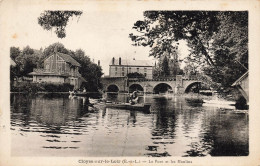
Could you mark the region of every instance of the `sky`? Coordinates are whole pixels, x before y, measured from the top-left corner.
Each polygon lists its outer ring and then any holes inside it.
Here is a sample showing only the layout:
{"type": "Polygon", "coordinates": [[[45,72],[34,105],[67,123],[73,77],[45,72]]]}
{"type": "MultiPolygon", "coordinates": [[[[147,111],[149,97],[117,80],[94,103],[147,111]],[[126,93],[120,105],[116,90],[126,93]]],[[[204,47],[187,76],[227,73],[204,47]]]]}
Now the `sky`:
{"type": "MultiPolygon", "coordinates": [[[[109,63],[113,57],[117,58],[121,57],[121,58],[141,60],[150,60],[155,61],[155,59],[149,56],[149,47],[143,47],[141,46],[137,47],[132,45],[133,43],[129,37],[129,33],[134,33],[135,31],[132,27],[137,20],[143,20],[143,9],[136,9],[129,7],[125,11],[115,7],[107,8],[103,10],[102,6],[94,7],[90,9],[84,10],[82,15],[78,18],[75,17],[70,20],[66,28],[66,37],[62,39],[59,39],[54,32],[44,30],[38,23],[37,19],[44,10],[39,10],[39,8],[33,7],[29,8],[16,5],[10,13],[11,20],[7,26],[10,31],[12,46],[23,48],[27,46],[27,45],[35,49],[45,48],[54,43],[59,42],[63,44],[65,48],[73,50],[80,49],[84,50],[86,54],[96,63],[99,59],[105,76],[108,75],[109,69],[109,63]]],[[[188,54],[187,47],[184,42],[181,42],[180,56],[184,57],[188,54]]]]}

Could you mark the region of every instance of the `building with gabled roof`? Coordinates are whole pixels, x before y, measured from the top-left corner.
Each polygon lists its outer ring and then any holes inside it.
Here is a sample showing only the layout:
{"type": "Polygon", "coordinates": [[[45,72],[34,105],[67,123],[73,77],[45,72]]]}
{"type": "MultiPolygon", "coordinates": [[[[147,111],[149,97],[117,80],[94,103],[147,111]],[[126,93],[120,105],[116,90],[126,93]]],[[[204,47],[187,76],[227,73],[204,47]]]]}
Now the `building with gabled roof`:
{"type": "Polygon", "coordinates": [[[80,88],[82,82],[86,82],[86,81],[81,75],[79,72],[80,64],[74,59],[69,55],[58,52],[56,48],[55,49],[54,53],[48,56],[44,59],[44,68],[37,68],[32,72],[28,74],[32,76],[33,76],[33,82],[37,82],[42,83],[42,82],[55,83],[61,84],[66,83],[68,83],[75,86],[73,87],[76,89],[80,88]]]}
{"type": "Polygon", "coordinates": [[[237,88],[241,93],[243,96],[247,101],[248,103],[249,101],[249,80],[248,75],[249,77],[249,73],[248,71],[245,73],[235,81],[232,85],[232,86],[237,88]]]}

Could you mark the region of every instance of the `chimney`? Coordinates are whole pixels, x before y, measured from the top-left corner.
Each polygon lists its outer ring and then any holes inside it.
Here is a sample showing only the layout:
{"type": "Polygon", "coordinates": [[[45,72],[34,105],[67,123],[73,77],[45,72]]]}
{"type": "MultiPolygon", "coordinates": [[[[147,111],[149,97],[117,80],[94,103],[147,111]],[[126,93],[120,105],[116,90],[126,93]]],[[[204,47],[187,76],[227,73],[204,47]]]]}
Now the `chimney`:
{"type": "Polygon", "coordinates": [[[54,53],[57,53],[57,46],[55,46],[54,51],[54,53]]]}
{"type": "Polygon", "coordinates": [[[100,60],[98,60],[98,66],[100,66],[100,60]]]}
{"type": "Polygon", "coordinates": [[[112,61],[112,65],[116,64],[115,63],[115,58],[113,56],[112,61]]]}
{"type": "Polygon", "coordinates": [[[119,57],[119,65],[121,65],[121,57],[119,57]]]}

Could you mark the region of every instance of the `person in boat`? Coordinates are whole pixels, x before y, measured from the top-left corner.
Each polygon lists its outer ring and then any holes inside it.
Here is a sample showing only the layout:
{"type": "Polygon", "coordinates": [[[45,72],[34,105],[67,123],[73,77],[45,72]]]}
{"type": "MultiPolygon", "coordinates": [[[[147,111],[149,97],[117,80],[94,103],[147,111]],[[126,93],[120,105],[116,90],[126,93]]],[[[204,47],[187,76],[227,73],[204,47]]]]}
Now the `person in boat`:
{"type": "Polygon", "coordinates": [[[74,87],[73,93],[76,94],[77,93],[77,89],[75,88],[74,87]]]}
{"type": "Polygon", "coordinates": [[[129,103],[132,104],[132,105],[137,103],[138,102],[138,98],[137,91],[134,91],[131,95],[130,93],[130,98],[129,103]]]}

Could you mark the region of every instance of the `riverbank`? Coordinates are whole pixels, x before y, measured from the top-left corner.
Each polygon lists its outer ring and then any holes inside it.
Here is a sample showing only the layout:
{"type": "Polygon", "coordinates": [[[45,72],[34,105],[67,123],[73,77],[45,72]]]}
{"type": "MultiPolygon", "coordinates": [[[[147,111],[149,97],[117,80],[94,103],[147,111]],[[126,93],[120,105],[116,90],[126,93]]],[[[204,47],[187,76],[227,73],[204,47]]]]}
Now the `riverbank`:
{"type": "Polygon", "coordinates": [[[64,92],[68,92],[73,89],[73,86],[67,83],[63,84],[44,83],[28,83],[22,82],[15,86],[11,86],[11,92],[28,93],[48,92],[60,92],[60,93],[64,92]]]}

